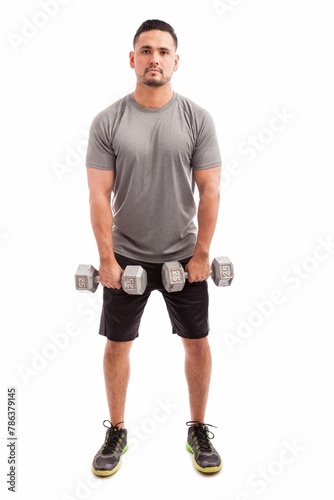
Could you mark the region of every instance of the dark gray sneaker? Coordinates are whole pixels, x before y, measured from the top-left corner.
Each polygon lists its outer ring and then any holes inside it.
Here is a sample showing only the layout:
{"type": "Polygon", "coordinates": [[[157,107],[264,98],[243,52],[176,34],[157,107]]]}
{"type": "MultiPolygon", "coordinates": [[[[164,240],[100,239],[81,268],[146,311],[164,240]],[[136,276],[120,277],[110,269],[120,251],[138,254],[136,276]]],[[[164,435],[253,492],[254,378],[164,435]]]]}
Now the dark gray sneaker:
{"type": "Polygon", "coordinates": [[[222,461],[220,456],[216,449],[212,445],[210,439],[214,438],[214,434],[208,430],[208,426],[215,427],[208,424],[206,424],[195,421],[190,421],[185,424],[189,426],[188,433],[188,439],[185,447],[193,454],[193,459],[196,469],[204,473],[214,473],[220,471],[222,467],[222,461]]]}
{"type": "Polygon", "coordinates": [[[104,443],[93,459],[92,469],[95,474],[99,476],[108,476],[113,474],[121,467],[121,455],[126,452],[128,448],[127,441],[127,429],[119,429],[117,426],[123,422],[113,425],[109,420],[105,420],[103,424],[107,429],[104,443]],[[105,425],[106,421],[110,426],[105,425]]]}

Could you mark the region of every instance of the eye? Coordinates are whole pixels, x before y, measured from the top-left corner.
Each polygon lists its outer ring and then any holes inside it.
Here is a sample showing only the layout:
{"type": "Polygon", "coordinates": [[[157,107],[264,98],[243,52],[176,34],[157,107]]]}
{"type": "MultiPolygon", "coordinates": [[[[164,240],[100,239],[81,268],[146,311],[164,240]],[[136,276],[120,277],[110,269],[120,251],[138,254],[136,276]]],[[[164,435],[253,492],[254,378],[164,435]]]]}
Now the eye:
{"type": "Polygon", "coordinates": [[[142,52],[144,54],[148,54],[149,52],[149,50],[147,49],[143,49],[142,52]]]}

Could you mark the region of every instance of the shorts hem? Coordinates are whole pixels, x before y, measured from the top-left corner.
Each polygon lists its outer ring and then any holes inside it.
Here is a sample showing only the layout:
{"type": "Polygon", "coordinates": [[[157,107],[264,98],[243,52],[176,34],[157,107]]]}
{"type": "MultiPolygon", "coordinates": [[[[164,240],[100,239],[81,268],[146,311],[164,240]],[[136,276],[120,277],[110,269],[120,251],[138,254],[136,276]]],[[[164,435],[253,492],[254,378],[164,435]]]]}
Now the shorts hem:
{"type": "Polygon", "coordinates": [[[106,334],[100,331],[97,333],[103,337],[104,337],[108,340],[115,342],[121,343],[122,342],[127,342],[135,340],[139,335],[137,334],[136,336],[129,338],[112,338],[106,334]]]}
{"type": "Polygon", "coordinates": [[[209,335],[209,331],[201,332],[197,334],[189,334],[181,332],[173,331],[172,333],[177,335],[182,338],[188,339],[192,339],[194,340],[204,338],[208,336],[209,335]]]}

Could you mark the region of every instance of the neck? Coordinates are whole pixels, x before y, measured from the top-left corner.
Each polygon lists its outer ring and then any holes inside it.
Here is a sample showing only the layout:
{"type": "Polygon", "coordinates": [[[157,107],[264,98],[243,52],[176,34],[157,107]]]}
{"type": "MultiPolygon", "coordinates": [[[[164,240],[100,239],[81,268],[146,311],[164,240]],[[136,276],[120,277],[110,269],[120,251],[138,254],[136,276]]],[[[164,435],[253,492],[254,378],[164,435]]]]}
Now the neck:
{"type": "Polygon", "coordinates": [[[133,96],[137,103],[143,107],[148,108],[155,109],[160,108],[167,104],[171,100],[173,96],[173,91],[170,84],[166,84],[160,87],[150,87],[141,83],[142,82],[137,82],[136,88],[134,92],[133,91],[133,96]]]}

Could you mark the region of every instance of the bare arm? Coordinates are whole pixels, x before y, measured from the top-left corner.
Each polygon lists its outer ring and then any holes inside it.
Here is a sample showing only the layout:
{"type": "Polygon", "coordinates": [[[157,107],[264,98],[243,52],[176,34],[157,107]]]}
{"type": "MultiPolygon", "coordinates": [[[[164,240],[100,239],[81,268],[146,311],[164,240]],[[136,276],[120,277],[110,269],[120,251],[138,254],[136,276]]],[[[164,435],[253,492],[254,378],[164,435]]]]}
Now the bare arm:
{"type": "Polygon", "coordinates": [[[114,179],[114,172],[87,167],[87,173],[90,201],[90,214],[92,227],[96,241],[100,258],[100,283],[112,288],[121,288],[121,284],[120,280],[123,271],[116,261],[113,248],[112,231],[113,219],[111,207],[111,194],[113,189],[114,179]]]}
{"type": "Polygon", "coordinates": [[[219,209],[220,195],[220,181],[221,167],[215,167],[208,169],[194,171],[194,178],[199,191],[200,199],[198,209],[198,231],[197,240],[193,256],[186,267],[189,274],[189,281],[192,282],[202,281],[209,278],[210,274],[209,252],[217,221],[219,209]]]}

